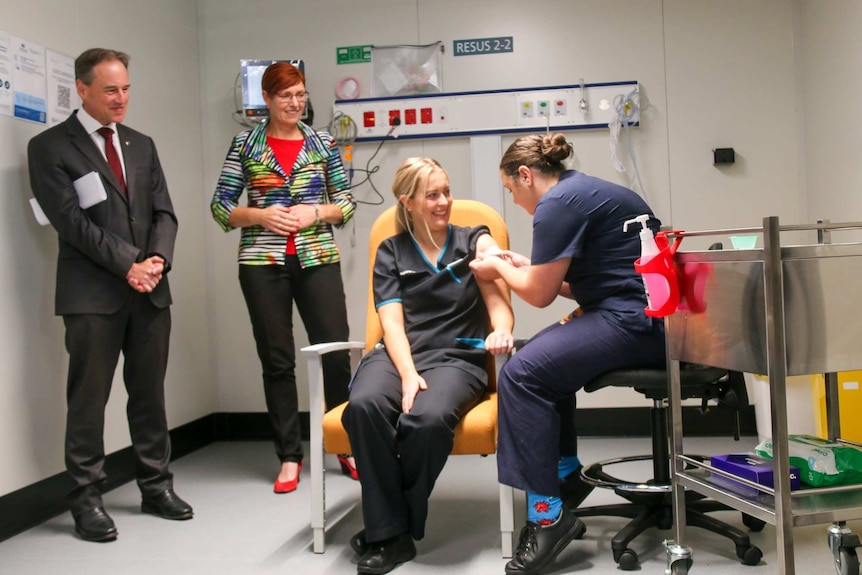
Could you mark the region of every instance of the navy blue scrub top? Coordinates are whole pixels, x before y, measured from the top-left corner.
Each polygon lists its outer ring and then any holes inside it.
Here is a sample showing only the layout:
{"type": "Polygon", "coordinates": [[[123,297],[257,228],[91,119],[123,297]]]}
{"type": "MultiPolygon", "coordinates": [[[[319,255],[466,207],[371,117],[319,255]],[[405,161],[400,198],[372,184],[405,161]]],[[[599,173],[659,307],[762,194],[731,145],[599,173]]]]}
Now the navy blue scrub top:
{"type": "Polygon", "coordinates": [[[648,224],[655,234],[661,224],[644,200],[632,190],[574,170],[562,172],[558,183],[542,196],[537,203],[533,221],[533,244],[531,262],[537,264],[552,262],[564,257],[572,258],[564,280],[570,283],[572,295],[585,312],[602,310],[621,326],[638,331],[651,331],[654,320],[643,313],[647,303],[641,276],[634,271],[634,262],[640,255],[639,225],[629,226],[628,232],[623,232],[623,223],[642,214],[649,214],[651,218],[648,224]]]}

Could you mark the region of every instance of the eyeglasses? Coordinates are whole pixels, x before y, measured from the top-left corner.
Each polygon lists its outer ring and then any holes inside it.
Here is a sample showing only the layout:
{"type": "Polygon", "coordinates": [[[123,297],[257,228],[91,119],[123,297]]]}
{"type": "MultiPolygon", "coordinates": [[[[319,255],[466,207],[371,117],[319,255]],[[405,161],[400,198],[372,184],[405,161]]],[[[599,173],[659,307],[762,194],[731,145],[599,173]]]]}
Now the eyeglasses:
{"type": "Polygon", "coordinates": [[[308,97],[308,92],[291,93],[285,92],[275,95],[280,100],[285,101],[289,101],[295,99],[299,103],[303,103],[307,101],[308,97]]]}

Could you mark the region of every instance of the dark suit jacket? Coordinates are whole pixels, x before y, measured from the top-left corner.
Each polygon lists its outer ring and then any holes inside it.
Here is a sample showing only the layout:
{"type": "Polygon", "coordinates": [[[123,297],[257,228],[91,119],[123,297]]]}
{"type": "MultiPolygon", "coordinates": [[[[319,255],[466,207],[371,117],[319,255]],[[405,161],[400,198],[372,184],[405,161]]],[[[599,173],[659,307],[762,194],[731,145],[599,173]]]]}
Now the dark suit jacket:
{"type": "MultiPolygon", "coordinates": [[[[151,138],[120,124],[117,128],[126,170],[127,194],[123,193],[106,160],[78,120],[76,111],[63,123],[55,126],[34,137],[28,145],[29,174],[34,194],[47,217],[58,233],[59,241],[55,310],[56,315],[79,314],[108,314],[116,312],[135,291],[127,284],[126,275],[133,263],[142,261],[154,253],[165,258],[166,270],[170,268],[177,229],[177,222],[154,143],[151,138]],[[108,199],[84,210],[80,206],[72,182],[93,171],[99,173],[106,189],[108,199]]],[[[162,308],[172,303],[166,274],[149,297],[155,306],[162,308]]]]}

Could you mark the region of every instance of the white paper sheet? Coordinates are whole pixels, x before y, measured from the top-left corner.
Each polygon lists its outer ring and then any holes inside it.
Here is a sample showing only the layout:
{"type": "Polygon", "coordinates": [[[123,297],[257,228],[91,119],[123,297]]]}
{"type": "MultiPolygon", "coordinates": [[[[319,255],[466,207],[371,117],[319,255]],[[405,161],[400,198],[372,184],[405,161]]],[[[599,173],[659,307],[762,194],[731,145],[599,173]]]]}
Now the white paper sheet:
{"type": "Polygon", "coordinates": [[[81,208],[86,209],[107,199],[107,193],[101,178],[97,172],[93,171],[73,181],[73,185],[77,194],[81,208]]]}
{"type": "MultiPolygon", "coordinates": [[[[107,195],[106,190],[100,176],[97,172],[93,171],[77,179],[73,182],[73,186],[77,194],[81,208],[86,209],[91,207],[107,199],[107,195]]],[[[43,211],[36,198],[31,198],[30,203],[36,219],[39,224],[44,226],[50,223],[43,211]]]]}
{"type": "Polygon", "coordinates": [[[31,198],[29,201],[36,220],[41,226],[45,226],[51,224],[38,202],[36,198],[31,198]]]}

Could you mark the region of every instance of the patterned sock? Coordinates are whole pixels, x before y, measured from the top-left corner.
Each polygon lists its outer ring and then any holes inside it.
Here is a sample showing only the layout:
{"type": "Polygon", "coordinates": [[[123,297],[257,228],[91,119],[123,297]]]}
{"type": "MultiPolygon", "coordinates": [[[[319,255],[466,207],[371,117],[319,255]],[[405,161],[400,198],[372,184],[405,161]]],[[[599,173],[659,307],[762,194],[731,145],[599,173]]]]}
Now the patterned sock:
{"type": "Polygon", "coordinates": [[[568,456],[560,459],[558,465],[558,478],[562,480],[575,471],[580,466],[580,462],[577,456],[568,456]]]}
{"type": "Polygon", "coordinates": [[[548,525],[553,523],[559,518],[562,507],[562,502],[559,497],[551,496],[545,496],[537,494],[528,493],[527,499],[528,503],[528,520],[541,525],[548,525]]]}
{"type": "MultiPolygon", "coordinates": [[[[553,524],[560,516],[562,505],[560,497],[546,496],[530,493],[528,495],[528,520],[543,525],[553,524]]],[[[568,456],[560,459],[558,465],[558,477],[562,480],[577,469],[581,465],[577,456],[568,456]]]]}

